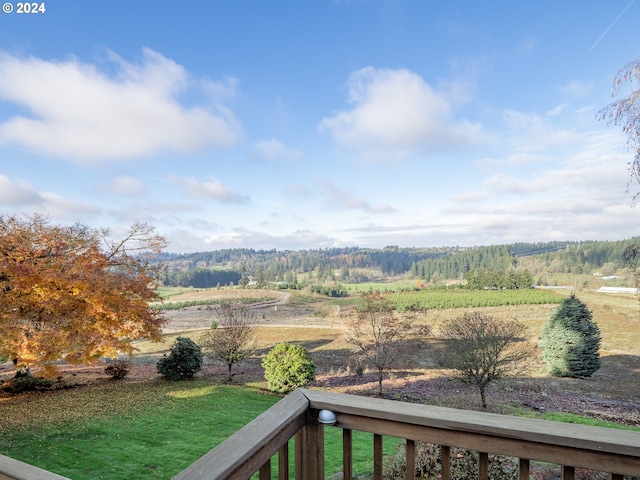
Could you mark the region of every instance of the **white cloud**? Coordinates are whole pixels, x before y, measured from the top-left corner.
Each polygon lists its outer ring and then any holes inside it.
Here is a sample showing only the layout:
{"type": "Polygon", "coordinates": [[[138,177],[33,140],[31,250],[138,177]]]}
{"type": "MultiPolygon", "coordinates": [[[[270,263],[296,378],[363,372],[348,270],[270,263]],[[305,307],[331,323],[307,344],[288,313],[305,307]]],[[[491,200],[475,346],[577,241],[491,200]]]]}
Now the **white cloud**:
{"type": "Polygon", "coordinates": [[[347,209],[355,209],[362,210],[369,213],[389,213],[394,212],[397,210],[388,204],[378,204],[374,205],[364,199],[355,196],[349,192],[337,188],[328,182],[324,182],[322,186],[329,193],[332,204],[338,208],[347,209]]]}
{"type": "Polygon", "coordinates": [[[594,82],[587,82],[580,80],[573,80],[561,88],[561,91],[573,96],[578,97],[583,97],[589,95],[593,90],[594,86],[594,82]]]}
{"type": "Polygon", "coordinates": [[[348,81],[349,94],[348,101],[355,106],[351,110],[339,112],[333,116],[322,120],[319,128],[330,132],[336,140],[345,146],[367,150],[385,149],[404,150],[425,147],[439,147],[469,142],[473,136],[478,134],[480,127],[465,121],[456,123],[452,120],[450,105],[443,94],[437,93],[417,74],[405,69],[395,70],[366,67],[351,74],[348,81]]]}
{"type": "Polygon", "coordinates": [[[249,197],[245,195],[241,195],[232,191],[220,181],[212,177],[210,181],[201,182],[192,178],[187,178],[170,175],[169,180],[179,185],[190,195],[199,198],[219,201],[225,203],[248,203],[249,197]]]}
{"type": "Polygon", "coordinates": [[[307,198],[310,194],[307,188],[301,185],[297,184],[291,184],[285,187],[283,192],[287,197],[298,198],[307,198]]]}
{"type": "Polygon", "coordinates": [[[208,250],[230,248],[281,249],[304,249],[329,247],[335,245],[336,239],[314,231],[308,230],[299,230],[283,235],[273,235],[268,233],[240,228],[239,228],[230,233],[219,235],[210,235],[201,239],[203,245],[202,249],[208,250]]]}
{"type": "Polygon", "coordinates": [[[121,175],[113,178],[109,183],[108,188],[115,193],[125,196],[136,197],[144,195],[147,191],[146,187],[143,181],[135,177],[121,175]]]}
{"type": "Polygon", "coordinates": [[[94,205],[73,201],[54,192],[50,192],[46,191],[40,192],[30,185],[22,181],[14,182],[7,175],[0,174],[0,205],[7,207],[13,207],[23,212],[43,214],[62,219],[69,219],[77,221],[77,215],[95,214],[98,210],[94,205]]]}
{"type": "Polygon", "coordinates": [[[487,198],[487,193],[479,191],[475,191],[471,192],[464,192],[453,197],[453,200],[460,202],[476,202],[483,199],[487,198]]]}
{"type": "Polygon", "coordinates": [[[546,112],[545,115],[549,117],[556,117],[560,115],[565,109],[567,106],[566,102],[558,105],[552,109],[546,112]]]}
{"type": "MultiPolygon", "coordinates": [[[[112,75],[98,70],[96,66],[71,59],[64,61],[48,61],[33,57],[22,58],[0,53],[0,100],[18,105],[31,113],[27,116],[17,114],[0,122],[0,145],[16,145],[39,154],[73,160],[79,163],[97,162],[109,159],[123,159],[166,151],[189,152],[212,146],[230,145],[238,138],[240,128],[232,113],[222,105],[183,107],[176,97],[191,86],[190,75],[182,66],[152,50],[144,49],[141,64],[128,63],[114,54],[109,55],[109,61],[114,65],[116,73],[112,75]]],[[[214,90],[216,82],[205,82],[214,90]]]]}
{"type": "Polygon", "coordinates": [[[263,140],[256,143],[250,153],[250,157],[268,160],[275,159],[296,159],[302,157],[302,152],[288,147],[276,139],[272,139],[268,140],[263,140]]]}
{"type": "Polygon", "coordinates": [[[49,215],[53,217],[67,220],[77,222],[79,217],[85,217],[94,215],[99,213],[99,208],[92,204],[72,200],[62,196],[54,192],[41,192],[41,196],[43,200],[43,207],[39,212],[49,215]]]}
{"type": "Polygon", "coordinates": [[[535,152],[551,146],[561,147],[565,147],[572,144],[577,144],[582,140],[576,132],[569,130],[556,128],[551,122],[537,114],[524,113],[513,110],[506,110],[503,114],[503,119],[508,129],[510,129],[509,136],[510,145],[519,152],[535,152]]]}
{"type": "Polygon", "coordinates": [[[0,174],[0,205],[23,206],[41,204],[43,200],[39,193],[30,185],[22,181],[15,183],[10,180],[6,175],[0,174]]]}

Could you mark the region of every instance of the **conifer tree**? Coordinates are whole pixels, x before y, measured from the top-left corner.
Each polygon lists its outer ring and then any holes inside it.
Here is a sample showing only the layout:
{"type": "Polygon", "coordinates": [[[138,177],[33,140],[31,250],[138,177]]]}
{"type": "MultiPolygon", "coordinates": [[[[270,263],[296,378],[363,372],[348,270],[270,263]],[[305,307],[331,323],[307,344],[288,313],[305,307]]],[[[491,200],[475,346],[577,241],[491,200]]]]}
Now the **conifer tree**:
{"type": "Polygon", "coordinates": [[[543,358],[550,373],[555,376],[576,377],[589,377],[600,368],[600,357],[599,352],[601,337],[598,325],[593,321],[591,310],[573,294],[564,300],[543,326],[541,338],[539,345],[543,352],[543,358]]]}

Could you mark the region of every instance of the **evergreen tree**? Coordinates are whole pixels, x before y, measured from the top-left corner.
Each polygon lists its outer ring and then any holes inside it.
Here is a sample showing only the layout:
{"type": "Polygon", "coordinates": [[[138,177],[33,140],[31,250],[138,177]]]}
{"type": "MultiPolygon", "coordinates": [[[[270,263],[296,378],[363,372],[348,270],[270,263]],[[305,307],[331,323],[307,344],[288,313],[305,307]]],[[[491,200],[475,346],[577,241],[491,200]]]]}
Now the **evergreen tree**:
{"type": "Polygon", "coordinates": [[[562,302],[543,327],[540,343],[540,347],[543,353],[543,358],[547,365],[549,372],[554,376],[577,377],[589,377],[600,368],[600,358],[599,351],[601,340],[600,329],[592,319],[592,314],[585,304],[578,299],[573,294],[562,302]]]}

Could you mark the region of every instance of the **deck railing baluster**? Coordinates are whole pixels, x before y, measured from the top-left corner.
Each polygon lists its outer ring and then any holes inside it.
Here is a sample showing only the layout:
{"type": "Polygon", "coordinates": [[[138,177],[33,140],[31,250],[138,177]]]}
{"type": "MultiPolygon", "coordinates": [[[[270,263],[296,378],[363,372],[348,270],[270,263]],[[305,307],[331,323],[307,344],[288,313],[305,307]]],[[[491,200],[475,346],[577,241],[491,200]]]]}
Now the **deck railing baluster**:
{"type": "Polygon", "coordinates": [[[575,480],[575,468],[571,466],[562,466],[562,477],[561,475],[562,480],[575,480]]]}
{"type": "Polygon", "coordinates": [[[408,439],[406,441],[406,480],[415,480],[415,441],[408,439]]]}
{"type": "Polygon", "coordinates": [[[519,458],[519,470],[518,479],[521,480],[529,480],[530,476],[529,469],[530,471],[530,463],[528,459],[519,458]]]}
{"type": "Polygon", "coordinates": [[[451,480],[451,471],[450,446],[441,445],[441,480],[451,480]]]}
{"type": "Polygon", "coordinates": [[[303,436],[302,429],[295,434],[294,439],[294,451],[295,473],[295,479],[298,480],[303,478],[303,436]]]}
{"type": "Polygon", "coordinates": [[[289,480],[289,445],[287,441],[279,450],[278,453],[278,480],[289,480]]]}
{"type": "Polygon", "coordinates": [[[382,435],[374,434],[373,447],[374,452],[374,456],[373,469],[374,467],[373,478],[375,480],[383,480],[383,467],[382,463],[383,447],[383,439],[382,435]]]}
{"type": "Polygon", "coordinates": [[[270,480],[271,478],[271,459],[268,459],[266,463],[262,465],[259,470],[259,479],[262,480],[270,480]]]}
{"type": "Polygon", "coordinates": [[[352,430],[348,429],[343,429],[343,480],[352,480],[353,470],[353,464],[352,441],[352,430]]]}
{"type": "Polygon", "coordinates": [[[479,480],[488,480],[488,466],[489,460],[488,453],[484,452],[478,452],[478,456],[479,480]]]}

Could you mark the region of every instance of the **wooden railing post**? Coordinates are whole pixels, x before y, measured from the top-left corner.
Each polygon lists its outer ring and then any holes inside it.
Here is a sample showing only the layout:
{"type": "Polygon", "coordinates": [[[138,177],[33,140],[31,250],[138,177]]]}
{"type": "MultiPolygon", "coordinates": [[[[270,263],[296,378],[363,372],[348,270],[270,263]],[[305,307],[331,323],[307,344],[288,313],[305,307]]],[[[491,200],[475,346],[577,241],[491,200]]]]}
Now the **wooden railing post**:
{"type": "Polygon", "coordinates": [[[324,427],[314,418],[310,417],[306,424],[295,437],[296,447],[296,479],[309,480],[324,480],[324,427]]]}

